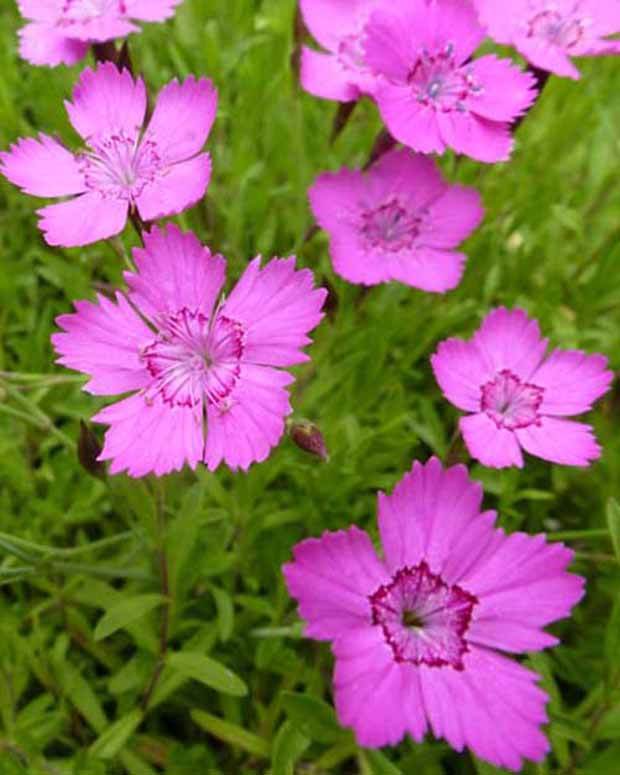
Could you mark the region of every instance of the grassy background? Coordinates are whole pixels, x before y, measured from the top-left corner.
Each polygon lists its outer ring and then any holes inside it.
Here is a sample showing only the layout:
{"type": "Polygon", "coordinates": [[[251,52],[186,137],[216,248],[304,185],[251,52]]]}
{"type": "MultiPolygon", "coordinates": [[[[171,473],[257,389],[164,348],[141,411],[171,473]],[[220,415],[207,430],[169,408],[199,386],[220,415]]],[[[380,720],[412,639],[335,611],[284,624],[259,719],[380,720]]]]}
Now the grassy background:
{"type": "MultiPolygon", "coordinates": [[[[512,163],[490,167],[446,157],[442,163],[451,178],[479,186],[487,208],[486,222],[466,246],[471,259],[461,288],[441,299],[396,285],[375,288],[365,297],[332,274],[324,234],[304,245],[303,236],[312,222],[304,192],[320,170],[363,164],[380,125],[374,106],[363,103],[333,148],[328,141],[335,106],[300,93],[290,71],[294,0],[185,0],[173,23],[150,26],[131,42],[134,59],[154,91],[175,75],[208,74],[220,89],[220,109],[210,144],[215,172],[206,202],[177,220],[229,258],[229,277],[236,278],[252,255],[297,255],[333,288],[331,315],[316,333],[312,364],[300,369],[293,399],[297,417],[313,419],[324,431],[332,459],[323,465],[284,440],[268,462],[243,475],[186,471],[164,483],[95,480],[80,469],[74,449],[81,419],[87,420],[103,402],[80,393],[81,379],[53,367],[49,340],[54,318],[78,299],[119,283],[122,266],[106,243],[79,250],[53,250],[43,244],[35,224],[35,201],[0,180],[0,530],[46,546],[79,548],[63,555],[25,545],[0,550],[0,773],[151,774],[339,773],[440,775],[446,773],[490,775],[495,770],[434,741],[372,753],[357,750],[349,733],[339,731],[329,710],[331,658],[327,647],[304,640],[278,570],[297,540],[355,522],[375,533],[375,490],[393,487],[413,460],[446,453],[457,417],[435,386],[428,359],[441,337],[470,334],[493,304],[521,305],[538,318],[554,345],[601,351],[620,367],[620,189],[616,182],[620,153],[619,61],[588,62],[581,83],[553,80],[520,131],[512,163]],[[139,705],[157,663],[161,606],[105,638],[95,639],[95,625],[121,599],[143,607],[159,589],[155,513],[164,498],[172,589],[170,650],[208,653],[216,662],[202,681],[186,677],[197,670],[166,667],[145,715],[139,705]],[[225,665],[246,683],[248,693],[234,680],[216,665],[225,665]],[[226,692],[208,687],[220,679],[226,692]]],[[[599,404],[592,418],[606,453],[590,471],[556,467],[530,458],[524,471],[492,472],[473,464],[471,473],[485,485],[487,507],[497,507],[507,530],[584,531],[570,542],[579,555],[574,569],[588,577],[588,595],[572,619],[552,628],[564,645],[529,659],[550,693],[552,756],[524,771],[544,775],[609,775],[620,768],[620,572],[606,528],[606,501],[620,491],[619,395],[617,390],[599,404]]],[[[0,7],[0,147],[41,129],[75,142],[62,107],[80,68],[33,68],[16,57],[17,14],[8,0],[0,7]]]]}

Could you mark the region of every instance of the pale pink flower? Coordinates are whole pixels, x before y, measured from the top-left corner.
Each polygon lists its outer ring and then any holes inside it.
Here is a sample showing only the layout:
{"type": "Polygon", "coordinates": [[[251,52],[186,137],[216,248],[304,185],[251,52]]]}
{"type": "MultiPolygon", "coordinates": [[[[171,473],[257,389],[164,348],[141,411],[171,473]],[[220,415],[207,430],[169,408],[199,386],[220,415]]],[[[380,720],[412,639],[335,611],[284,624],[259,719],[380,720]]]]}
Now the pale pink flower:
{"type": "Polygon", "coordinates": [[[367,173],[348,169],[320,175],[308,192],[316,222],[330,234],[330,252],[335,271],[348,281],[367,285],[396,280],[426,291],[444,292],[457,286],[462,277],[466,256],[454,249],[472,233],[482,220],[483,212],[479,195],[474,189],[445,183],[435,162],[407,149],[391,150],[379,159],[367,173]]]}
{"type": "Polygon", "coordinates": [[[536,685],[541,677],[503,654],[542,650],[559,642],[542,628],[568,615],[583,594],[583,578],[565,572],[574,554],[560,543],[547,544],[543,535],[508,534],[494,527],[495,512],[481,512],[482,488],[470,480],[465,466],[444,469],[436,458],[423,465],[417,462],[389,496],[379,493],[378,518],[383,558],[378,557],[368,534],[355,527],[303,541],[294,548],[294,560],[283,568],[289,592],[297,599],[308,637],[331,642],[335,659],[334,682],[335,705],[342,724],[353,728],[359,744],[370,748],[396,744],[407,734],[420,743],[428,729],[460,752],[466,746],[485,761],[519,771],[525,758],[540,762],[550,748],[540,726],[546,722],[547,695],[536,685]]]}
{"type": "Polygon", "coordinates": [[[162,21],[172,16],[176,7],[183,0],[17,0],[19,9],[23,17],[30,22],[20,30],[20,55],[32,64],[54,66],[61,64],[71,65],[84,58],[91,43],[100,43],[124,37],[140,30],[135,21],[162,21]]]}
{"type": "Polygon", "coordinates": [[[530,107],[536,96],[533,76],[520,70],[509,60],[490,55],[471,60],[472,54],[486,35],[470,3],[462,0],[395,0],[373,13],[365,29],[366,64],[379,76],[373,94],[385,123],[393,137],[417,151],[425,153],[442,153],[447,147],[486,163],[508,160],[512,150],[511,122],[530,107]]]}
{"type": "Polygon", "coordinates": [[[100,460],[112,460],[111,473],[126,471],[135,478],[151,473],[161,475],[203,462],[213,471],[224,461],[231,469],[247,469],[253,462],[265,460],[284,432],[284,419],[291,411],[287,389],[295,378],[281,368],[309,360],[301,349],[310,342],[307,333],[321,321],[325,290],[313,288],[313,276],[309,270],[295,270],[295,258],[270,260],[261,270],[259,257],[251,262],[228,297],[217,300],[225,280],[225,259],[211,254],[194,236],[171,226],[145,234],[145,248],[133,250],[137,273],[125,273],[129,294],[117,292],[115,302],[99,295],[97,302],[77,301],[76,312],[57,318],[63,332],[51,337],[61,364],[91,376],[85,390],[96,395],[133,394],[100,411],[93,419],[109,426],[100,460]]]}
{"type": "Polygon", "coordinates": [[[87,146],[83,151],[71,152],[52,137],[42,134],[37,138],[20,139],[8,152],[0,153],[0,173],[28,194],[41,197],[75,197],[38,210],[39,224],[49,245],[81,246],[114,236],[124,229],[131,208],[135,208],[145,221],[180,213],[200,200],[205,193],[211,174],[211,157],[202,150],[216,115],[217,93],[210,80],[188,77],[181,85],[175,80],[165,86],[158,96],[152,117],[144,129],[147,101],[145,86],[141,78],[134,80],[127,70],[119,71],[111,62],[83,72],[66,107],[71,123],[87,146]]]}
{"type": "Polygon", "coordinates": [[[522,450],[551,462],[567,465],[587,466],[602,453],[590,426],[564,418],[586,412],[609,388],[614,375],[607,368],[607,358],[598,354],[590,355],[574,350],[554,350],[546,355],[548,341],[541,338],[538,323],[521,310],[499,308],[489,314],[471,340],[449,339],[441,343],[431,359],[436,379],[448,400],[460,409],[472,413],[460,419],[460,428],[470,454],[485,465],[496,468],[523,466],[522,450]]]}
{"type": "Polygon", "coordinates": [[[300,0],[300,6],[305,25],[325,51],[320,52],[306,46],[302,47],[301,66],[301,84],[306,91],[318,97],[344,102],[357,100],[361,95],[371,92],[376,78],[366,66],[363,44],[365,25],[372,10],[378,6],[381,0],[300,0]]]}
{"type": "Polygon", "coordinates": [[[578,79],[581,75],[570,58],[575,57],[614,54],[620,53],[620,42],[616,40],[605,40],[606,37],[620,33],[620,3],[616,0],[506,0],[500,3],[495,0],[475,0],[481,21],[486,27],[490,36],[499,43],[512,45],[534,66],[561,76],[578,79]]]}

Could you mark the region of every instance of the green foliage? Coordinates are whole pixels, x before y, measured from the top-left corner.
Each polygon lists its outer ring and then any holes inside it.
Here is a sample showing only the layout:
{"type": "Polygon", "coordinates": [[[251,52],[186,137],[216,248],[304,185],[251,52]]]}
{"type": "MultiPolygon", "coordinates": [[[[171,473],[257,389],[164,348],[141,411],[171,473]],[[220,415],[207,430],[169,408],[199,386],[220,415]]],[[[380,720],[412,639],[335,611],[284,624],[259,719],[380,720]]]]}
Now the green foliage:
{"type": "MultiPolygon", "coordinates": [[[[134,234],[79,250],[54,250],[44,244],[36,228],[36,202],[0,180],[0,722],[0,775],[110,775],[287,773],[389,775],[488,775],[498,771],[431,739],[377,752],[360,750],[332,713],[329,647],[305,640],[279,571],[298,539],[355,523],[375,533],[375,492],[392,488],[414,459],[447,454],[457,416],[434,384],[428,360],[440,338],[471,333],[493,304],[522,305],[537,317],[553,345],[604,352],[620,368],[620,230],[618,61],[601,59],[585,64],[581,82],[552,79],[541,100],[519,130],[515,155],[509,165],[486,166],[448,156],[440,162],[449,178],[480,188],[487,208],[486,221],[465,247],[470,260],[462,286],[445,297],[429,296],[395,284],[364,292],[333,275],[324,234],[303,241],[312,222],[305,190],[320,171],[364,164],[381,123],[371,103],[361,102],[335,144],[328,143],[335,106],[300,93],[290,69],[294,0],[185,0],[169,25],[149,25],[131,40],[132,57],[154,91],[176,75],[208,74],[219,86],[220,106],[210,146],[215,174],[206,201],[177,220],[229,259],[230,279],[237,277],[253,255],[297,255],[332,291],[329,316],[314,336],[311,363],[297,368],[292,400],[296,416],[320,427],[331,456],[325,464],[285,439],[269,460],[244,475],[185,471],[161,483],[89,476],[77,460],[81,426],[106,402],[81,392],[82,378],[55,367],[49,341],[55,315],[69,311],[72,302],[122,283],[121,252],[136,243],[134,234]],[[162,549],[166,549],[167,583],[162,585],[162,549]]],[[[551,697],[549,735],[553,749],[545,764],[524,768],[529,775],[609,775],[620,762],[620,516],[620,435],[617,431],[620,401],[616,388],[591,415],[606,454],[589,470],[564,469],[530,459],[524,471],[471,470],[485,487],[487,508],[497,508],[503,528],[546,533],[576,549],[575,570],[588,578],[588,593],[573,618],[552,627],[562,646],[530,660],[551,697]]],[[[17,59],[15,4],[0,3],[0,148],[39,129],[75,141],[62,107],[80,68],[37,69],[17,59]]]]}

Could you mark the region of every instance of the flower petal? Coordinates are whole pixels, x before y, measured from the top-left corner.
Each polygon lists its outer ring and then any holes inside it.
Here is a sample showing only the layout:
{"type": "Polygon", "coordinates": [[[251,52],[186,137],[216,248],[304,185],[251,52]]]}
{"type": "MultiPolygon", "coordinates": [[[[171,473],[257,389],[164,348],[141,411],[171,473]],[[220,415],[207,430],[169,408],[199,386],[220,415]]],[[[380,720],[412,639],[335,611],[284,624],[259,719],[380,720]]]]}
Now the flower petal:
{"type": "Polygon", "coordinates": [[[542,417],[539,424],[519,429],[515,433],[523,449],[531,454],[554,463],[583,467],[587,467],[601,456],[601,448],[597,442],[591,426],[584,424],[553,417],[542,417]]]}
{"type": "Polygon", "coordinates": [[[124,0],[124,5],[126,9],[126,13],[129,18],[136,19],[143,21],[156,22],[163,21],[173,16],[176,8],[184,0],[124,0]]]}
{"type": "Polygon", "coordinates": [[[130,299],[143,314],[153,321],[169,314],[176,314],[185,307],[193,312],[198,311],[209,318],[225,280],[226,261],[222,256],[211,254],[210,250],[202,245],[193,233],[184,233],[175,225],[171,224],[163,228],[155,227],[144,235],[144,249],[134,249],[133,253],[138,273],[126,272],[124,276],[130,291],[130,299]]]}
{"type": "Polygon", "coordinates": [[[519,653],[541,649],[557,643],[556,639],[543,632],[542,628],[569,615],[572,608],[583,596],[584,580],[565,571],[575,555],[561,544],[548,544],[542,535],[533,536],[523,533],[515,533],[507,536],[500,530],[496,530],[500,537],[494,541],[493,551],[482,556],[459,579],[459,584],[479,598],[467,636],[468,640],[481,646],[519,653]]]}
{"type": "Polygon", "coordinates": [[[367,13],[378,0],[348,0],[344,3],[331,0],[300,0],[300,7],[305,25],[316,41],[328,50],[336,51],[340,42],[344,37],[358,32],[367,13]]]}
{"type": "Polygon", "coordinates": [[[264,461],[283,436],[285,427],[284,420],[291,412],[288,393],[284,388],[295,379],[288,373],[274,369],[247,364],[243,364],[237,384],[230,395],[223,401],[221,406],[209,405],[207,409],[207,437],[203,460],[213,472],[223,461],[232,469],[247,470],[252,463],[264,461]]]}
{"type": "MultiPolygon", "coordinates": [[[[289,592],[298,602],[300,615],[306,622],[306,635],[321,640],[329,640],[343,636],[347,638],[358,629],[361,637],[365,637],[364,633],[373,632],[369,595],[390,580],[373,547],[368,535],[353,525],[346,530],[324,533],[320,539],[310,538],[294,546],[293,561],[283,566],[283,572],[289,592]]],[[[386,645],[382,637],[381,642],[386,645]]]]}
{"type": "Polygon", "coordinates": [[[512,466],[523,467],[523,459],[517,436],[514,432],[497,426],[484,412],[460,418],[459,426],[469,453],[484,465],[494,468],[504,468],[512,466]]]}
{"type": "Polygon", "coordinates": [[[160,399],[148,403],[143,395],[137,394],[106,408],[93,417],[93,421],[111,426],[105,435],[104,447],[99,460],[112,460],[109,473],[116,474],[125,471],[132,477],[138,478],[151,473],[160,476],[180,470],[188,463],[193,470],[202,457],[203,443],[202,413],[200,408],[166,404],[160,399]]]}
{"type": "Polygon", "coordinates": [[[67,196],[81,193],[86,190],[85,180],[76,157],[53,138],[40,133],[38,138],[23,138],[13,145],[8,152],[0,152],[0,172],[12,183],[20,187],[23,192],[36,196],[45,197],[67,196]]]}
{"type": "Polygon", "coordinates": [[[532,382],[545,390],[540,411],[546,415],[570,416],[588,411],[597,400],[608,391],[614,375],[608,368],[608,361],[605,356],[596,354],[589,355],[581,351],[571,350],[553,350],[532,377],[532,382]]]}
{"type": "Polygon", "coordinates": [[[74,199],[45,207],[36,212],[40,216],[39,227],[44,233],[46,242],[53,246],[76,247],[87,245],[116,235],[123,231],[127,220],[128,204],[123,200],[102,198],[97,192],[83,194],[74,199]]]}
{"type": "Polygon", "coordinates": [[[416,461],[411,471],[399,482],[391,495],[378,494],[378,523],[387,566],[393,572],[406,566],[415,566],[422,560],[427,561],[432,573],[440,573],[444,564],[448,559],[453,545],[461,536],[468,523],[479,515],[482,498],[482,487],[470,479],[466,468],[461,465],[445,469],[437,458],[433,458],[423,465],[416,461]]]}
{"type": "Polygon", "coordinates": [[[444,293],[457,287],[462,278],[465,266],[466,256],[462,253],[454,251],[440,250],[429,247],[422,247],[409,251],[402,251],[390,260],[390,278],[427,292],[444,293]]]}
{"type": "Polygon", "coordinates": [[[85,141],[98,135],[124,132],[127,137],[133,138],[137,137],[143,123],[147,105],[145,85],[141,77],[134,81],[128,70],[119,71],[110,61],[98,65],[94,70],[89,68],[83,71],[73,93],[71,102],[67,101],[65,105],[72,125],[85,141]]]}
{"type": "Polygon", "coordinates": [[[433,732],[436,737],[444,738],[455,750],[461,750],[466,745],[479,757],[494,765],[521,772],[524,758],[540,762],[549,750],[549,744],[540,728],[547,720],[545,707],[548,697],[536,684],[540,677],[517,663],[492,652],[474,647],[465,657],[463,671],[439,670],[423,666],[419,669],[424,702],[433,732]]]}
{"type": "Polygon", "coordinates": [[[88,43],[65,37],[49,24],[34,22],[24,26],[18,32],[20,40],[19,53],[22,58],[34,65],[45,65],[53,67],[61,64],[73,65],[85,57],[89,47],[88,43]]]}
{"type": "Polygon", "coordinates": [[[474,335],[472,340],[479,349],[481,356],[488,365],[490,374],[496,374],[505,369],[509,370],[526,383],[540,364],[546,350],[548,341],[541,338],[538,322],[530,318],[522,309],[509,310],[502,307],[494,310],[487,315],[480,328],[474,335]]]}
{"type": "Polygon", "coordinates": [[[327,292],[321,288],[314,288],[314,277],[309,269],[296,270],[294,256],[286,259],[272,259],[261,270],[259,257],[251,262],[230,294],[222,308],[222,314],[242,323],[246,329],[243,362],[275,366],[288,366],[309,360],[301,349],[311,341],[307,335],[323,318],[322,308],[327,292]]]}
{"type": "Polygon", "coordinates": [[[72,39],[89,43],[96,42],[101,43],[119,38],[123,38],[134,32],[140,31],[138,27],[126,18],[120,17],[115,10],[89,19],[84,18],[77,22],[69,24],[66,28],[72,39]]]}
{"type": "Polygon", "coordinates": [[[362,92],[357,84],[358,80],[352,70],[346,70],[334,54],[318,52],[304,45],[301,54],[301,64],[300,77],[302,86],[305,91],[320,98],[346,102],[357,100],[362,92]]]}
{"type": "Polygon", "coordinates": [[[500,122],[512,122],[519,116],[523,115],[536,99],[538,93],[535,87],[536,79],[529,73],[523,72],[508,59],[501,59],[494,55],[488,55],[476,59],[469,65],[475,78],[482,86],[480,93],[469,97],[466,101],[467,108],[476,114],[490,120],[500,122]]]}
{"type": "Polygon", "coordinates": [[[494,163],[506,161],[510,158],[514,144],[509,124],[489,120],[478,116],[467,110],[463,112],[456,111],[444,112],[438,111],[436,115],[439,134],[443,143],[457,152],[468,156],[484,163],[494,163]]]}
{"type": "Polygon", "coordinates": [[[218,94],[211,81],[205,78],[196,79],[194,76],[190,76],[180,85],[176,79],[166,85],[158,95],[154,111],[143,141],[152,139],[157,145],[157,150],[162,159],[162,163],[173,163],[189,159],[201,151],[211,130],[217,110],[218,94]]]}
{"type": "Polygon", "coordinates": [[[478,412],[481,407],[481,386],[485,384],[492,375],[479,350],[472,342],[451,338],[440,343],[436,352],[431,358],[432,367],[436,379],[442,391],[447,399],[458,408],[465,411],[478,412]]]}
{"type": "Polygon", "coordinates": [[[84,389],[96,395],[109,395],[120,394],[145,387],[150,382],[150,376],[140,357],[141,350],[153,340],[155,335],[136,313],[122,293],[117,293],[115,303],[99,294],[97,305],[87,301],[75,302],[76,313],[59,316],[55,321],[64,333],[55,333],[51,338],[54,347],[59,356],[57,362],[69,368],[88,374],[91,378],[84,389]]]}
{"type": "Polygon", "coordinates": [[[438,115],[433,108],[420,103],[417,99],[414,91],[407,85],[401,86],[384,81],[378,82],[374,95],[382,118],[388,129],[395,139],[415,150],[422,153],[443,153],[447,145],[439,130],[438,115]]]}
{"type": "Polygon", "coordinates": [[[418,704],[421,696],[417,682],[417,675],[410,665],[397,663],[383,637],[381,628],[368,626],[362,630],[345,636],[334,644],[336,659],[334,674],[334,687],[335,703],[340,723],[345,726],[353,728],[358,744],[365,747],[374,748],[398,744],[410,726],[417,739],[422,737],[427,726],[418,704]]]}
{"type": "Polygon", "coordinates": [[[192,159],[174,164],[161,174],[151,183],[146,186],[136,201],[138,210],[142,218],[146,221],[150,221],[167,216],[178,214],[193,206],[204,196],[211,177],[211,159],[208,153],[204,153],[197,156],[192,159]]]}

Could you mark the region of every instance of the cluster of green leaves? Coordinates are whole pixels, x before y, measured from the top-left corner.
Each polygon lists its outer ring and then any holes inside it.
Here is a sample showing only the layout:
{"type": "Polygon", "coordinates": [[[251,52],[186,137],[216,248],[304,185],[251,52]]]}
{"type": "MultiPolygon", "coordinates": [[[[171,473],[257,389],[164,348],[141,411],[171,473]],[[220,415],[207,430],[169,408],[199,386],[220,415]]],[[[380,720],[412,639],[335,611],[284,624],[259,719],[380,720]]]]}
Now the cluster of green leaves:
{"type": "MultiPolygon", "coordinates": [[[[445,297],[429,296],[395,284],[362,292],[333,275],[324,234],[304,242],[311,221],[305,190],[319,171],[363,164],[380,126],[375,107],[362,102],[334,146],[328,142],[335,106],[301,94],[292,71],[294,0],[185,0],[171,24],[150,26],[131,42],[133,58],[154,91],[173,77],[196,73],[212,76],[220,91],[220,112],[210,143],[215,173],[206,201],[177,220],[228,257],[231,277],[237,277],[253,254],[296,254],[331,290],[329,315],[316,334],[311,363],[299,369],[292,399],[297,414],[321,426],[331,454],[329,464],[305,455],[286,439],[267,462],[242,475],[186,471],[161,483],[88,476],[75,455],[80,426],[102,403],[80,392],[81,378],[54,368],[49,339],[55,317],[77,300],[122,283],[120,255],[135,237],[82,250],[51,250],[35,230],[34,202],[4,183],[0,190],[0,775],[55,773],[82,775],[231,773],[407,775],[489,775],[496,770],[433,740],[378,752],[358,750],[350,732],[339,727],[331,709],[329,648],[301,639],[301,627],[279,572],[296,540],[355,522],[375,534],[375,492],[393,487],[414,459],[446,454],[458,417],[434,385],[428,359],[440,338],[470,334],[492,305],[525,306],[556,345],[603,352],[620,366],[619,189],[615,182],[620,153],[617,60],[588,63],[581,83],[553,80],[520,130],[512,163],[489,167],[447,157],[442,162],[447,176],[480,188],[487,208],[486,222],[466,246],[470,259],[462,287],[445,297]]],[[[472,475],[484,483],[487,507],[496,507],[506,530],[544,531],[576,548],[575,571],[587,576],[589,593],[572,618],[553,628],[563,646],[529,658],[551,696],[549,733],[554,751],[544,764],[524,769],[538,775],[609,775],[620,761],[620,508],[619,394],[613,390],[592,416],[605,451],[603,460],[585,472],[529,460],[524,471],[495,472],[472,465],[472,475]]],[[[73,138],[62,107],[80,68],[47,70],[19,61],[16,52],[17,13],[10,2],[0,7],[0,147],[40,130],[73,138]]]]}

